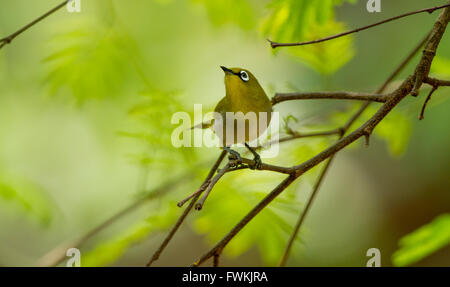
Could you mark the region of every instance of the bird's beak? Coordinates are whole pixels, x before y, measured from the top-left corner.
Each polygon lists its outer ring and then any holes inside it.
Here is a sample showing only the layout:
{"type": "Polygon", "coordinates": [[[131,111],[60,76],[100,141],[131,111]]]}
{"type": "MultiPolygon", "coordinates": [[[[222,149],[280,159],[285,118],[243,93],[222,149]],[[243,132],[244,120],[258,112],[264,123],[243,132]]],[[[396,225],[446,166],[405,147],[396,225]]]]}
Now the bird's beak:
{"type": "Polygon", "coordinates": [[[232,70],[227,68],[223,66],[220,66],[222,70],[226,73],[230,73],[233,74],[233,71],[232,70]]]}

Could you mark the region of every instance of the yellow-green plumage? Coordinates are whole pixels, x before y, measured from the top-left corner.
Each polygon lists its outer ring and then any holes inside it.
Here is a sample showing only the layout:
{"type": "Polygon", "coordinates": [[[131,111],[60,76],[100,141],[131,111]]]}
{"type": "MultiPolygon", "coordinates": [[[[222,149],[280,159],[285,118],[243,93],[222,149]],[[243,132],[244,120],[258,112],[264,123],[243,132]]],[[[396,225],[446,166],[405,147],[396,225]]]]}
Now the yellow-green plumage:
{"type": "Polygon", "coordinates": [[[242,112],[244,115],[250,112],[255,113],[257,119],[258,127],[250,126],[248,121],[245,122],[245,139],[237,137],[237,123],[235,120],[234,132],[234,136],[232,140],[227,139],[226,133],[227,127],[225,119],[223,122],[222,145],[225,146],[229,146],[232,144],[247,142],[254,140],[254,135],[252,138],[252,130],[257,128],[256,135],[257,139],[266,129],[270,122],[272,109],[271,102],[253,74],[248,70],[240,68],[233,68],[229,69],[222,67],[225,73],[225,82],[226,94],[216,106],[215,111],[221,115],[224,120],[227,112],[234,112],[232,113],[242,112]],[[260,113],[266,113],[268,120],[260,121],[260,113]],[[243,78],[248,80],[243,80],[243,78]]]}

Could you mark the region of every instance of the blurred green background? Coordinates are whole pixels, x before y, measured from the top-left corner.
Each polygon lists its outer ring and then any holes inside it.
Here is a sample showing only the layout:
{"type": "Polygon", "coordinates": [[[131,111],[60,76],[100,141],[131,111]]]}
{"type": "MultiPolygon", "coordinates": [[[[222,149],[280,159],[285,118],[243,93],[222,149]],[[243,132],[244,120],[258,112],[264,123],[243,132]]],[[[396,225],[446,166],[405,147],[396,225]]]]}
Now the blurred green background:
{"type": "MultiPolygon", "coordinates": [[[[175,126],[169,122],[173,113],[179,111],[193,112],[193,104],[202,103],[207,113],[224,96],[223,73],[218,66],[243,67],[252,71],[270,96],[275,92],[338,90],[370,92],[377,88],[431,28],[439,12],[413,16],[344,38],[315,46],[271,50],[266,38],[282,41],[298,41],[318,38],[410,11],[443,4],[447,1],[417,0],[382,1],[382,13],[367,13],[366,1],[252,0],[178,0],[82,1],[82,13],[69,13],[63,9],[24,33],[0,51],[0,266],[35,266],[42,255],[60,244],[77,238],[164,183],[184,178],[181,184],[130,213],[87,241],[81,248],[83,266],[144,266],[181,212],[176,203],[198,187],[219,150],[208,148],[174,148],[169,139],[175,126]]],[[[288,266],[366,266],[368,248],[380,248],[382,265],[450,266],[450,178],[449,89],[440,88],[430,101],[423,122],[417,119],[428,88],[417,98],[408,97],[377,129],[369,147],[360,142],[339,153],[319,193],[294,246],[288,266]]],[[[283,177],[266,172],[240,171],[224,177],[215,188],[202,211],[192,213],[155,266],[188,266],[230,230],[283,177]]],[[[225,250],[221,266],[272,266],[277,264],[296,219],[311,191],[320,167],[312,170],[284,193],[242,231],[225,250]]],[[[324,130],[338,126],[348,119],[360,103],[322,100],[281,104],[275,108],[285,117],[292,115],[291,127],[300,131],[324,130]]],[[[0,0],[0,34],[4,37],[61,2],[54,0],[0,0]]],[[[299,164],[335,141],[333,137],[322,139],[301,139],[282,145],[280,156],[267,162],[288,165],[299,164]]],[[[445,80],[450,78],[450,35],[447,30],[431,71],[445,80]]],[[[417,55],[397,80],[411,74],[417,62],[417,55]]],[[[370,117],[378,103],[364,117],[370,117]]]]}

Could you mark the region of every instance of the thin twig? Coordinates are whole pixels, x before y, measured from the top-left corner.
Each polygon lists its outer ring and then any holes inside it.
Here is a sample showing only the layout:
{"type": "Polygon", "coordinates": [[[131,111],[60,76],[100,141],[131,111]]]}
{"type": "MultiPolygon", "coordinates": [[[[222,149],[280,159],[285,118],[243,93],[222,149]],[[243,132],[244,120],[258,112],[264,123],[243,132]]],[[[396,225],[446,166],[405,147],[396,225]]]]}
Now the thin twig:
{"type": "Polygon", "coordinates": [[[282,47],[295,46],[300,46],[318,43],[327,41],[341,37],[375,27],[376,26],[380,25],[399,19],[409,16],[417,14],[426,12],[430,14],[437,10],[445,8],[450,6],[450,4],[435,7],[423,9],[407,13],[397,16],[386,19],[376,23],[355,29],[324,38],[316,40],[303,42],[289,43],[280,43],[268,40],[272,48],[282,47]]]}
{"type": "MultiPolygon", "coordinates": [[[[192,209],[195,203],[198,199],[202,193],[198,193],[191,201],[187,208],[184,211],[163,241],[159,247],[155,252],[150,260],[146,265],[148,267],[152,265],[152,263],[159,259],[160,254],[162,253],[177,231],[178,229],[184,221],[187,216],[192,209]]],[[[207,176],[202,184],[202,186],[207,182],[209,182],[216,172],[227,153],[226,151],[222,151],[215,163],[210,170],[207,176]]]]}
{"type": "Polygon", "coordinates": [[[211,181],[205,181],[200,187],[199,189],[184,199],[178,202],[177,205],[178,207],[182,207],[184,204],[197,195],[201,193],[209,186],[210,182],[211,181]]]}
{"type": "Polygon", "coordinates": [[[4,46],[11,43],[15,38],[33,26],[49,16],[57,11],[63,7],[67,5],[67,3],[71,0],[66,0],[52,9],[23,27],[8,36],[1,39],[0,40],[0,50],[4,46]]]}
{"type": "Polygon", "coordinates": [[[450,81],[446,80],[442,80],[434,78],[429,77],[425,77],[423,81],[423,83],[426,83],[432,86],[432,88],[423,104],[419,117],[419,120],[423,120],[424,118],[424,113],[427,105],[433,94],[439,87],[444,86],[450,86],[450,81]]]}
{"type": "Polygon", "coordinates": [[[195,209],[197,210],[201,210],[205,201],[213,188],[215,185],[219,180],[229,169],[232,165],[230,161],[229,163],[227,163],[225,167],[221,169],[219,173],[215,175],[208,185],[208,186],[203,195],[201,199],[195,205],[195,209]]]}
{"type": "Polygon", "coordinates": [[[426,99],[423,105],[419,116],[419,120],[423,120],[424,119],[424,115],[426,107],[433,94],[438,88],[440,86],[433,86],[426,99]]]}

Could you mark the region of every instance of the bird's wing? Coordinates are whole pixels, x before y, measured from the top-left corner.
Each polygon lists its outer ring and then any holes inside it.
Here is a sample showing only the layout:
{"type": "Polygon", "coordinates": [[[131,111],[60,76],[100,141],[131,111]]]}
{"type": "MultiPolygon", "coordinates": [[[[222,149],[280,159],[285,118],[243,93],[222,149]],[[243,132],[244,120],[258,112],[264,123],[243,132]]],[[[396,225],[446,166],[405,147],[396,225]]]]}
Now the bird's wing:
{"type": "MultiPolygon", "coordinates": [[[[230,103],[226,97],[225,97],[221,99],[215,108],[215,112],[222,114],[224,116],[226,111],[231,111],[230,103]]],[[[214,119],[211,119],[211,120],[203,122],[192,127],[191,129],[197,129],[195,128],[206,129],[212,127],[214,124],[214,119]]]]}

